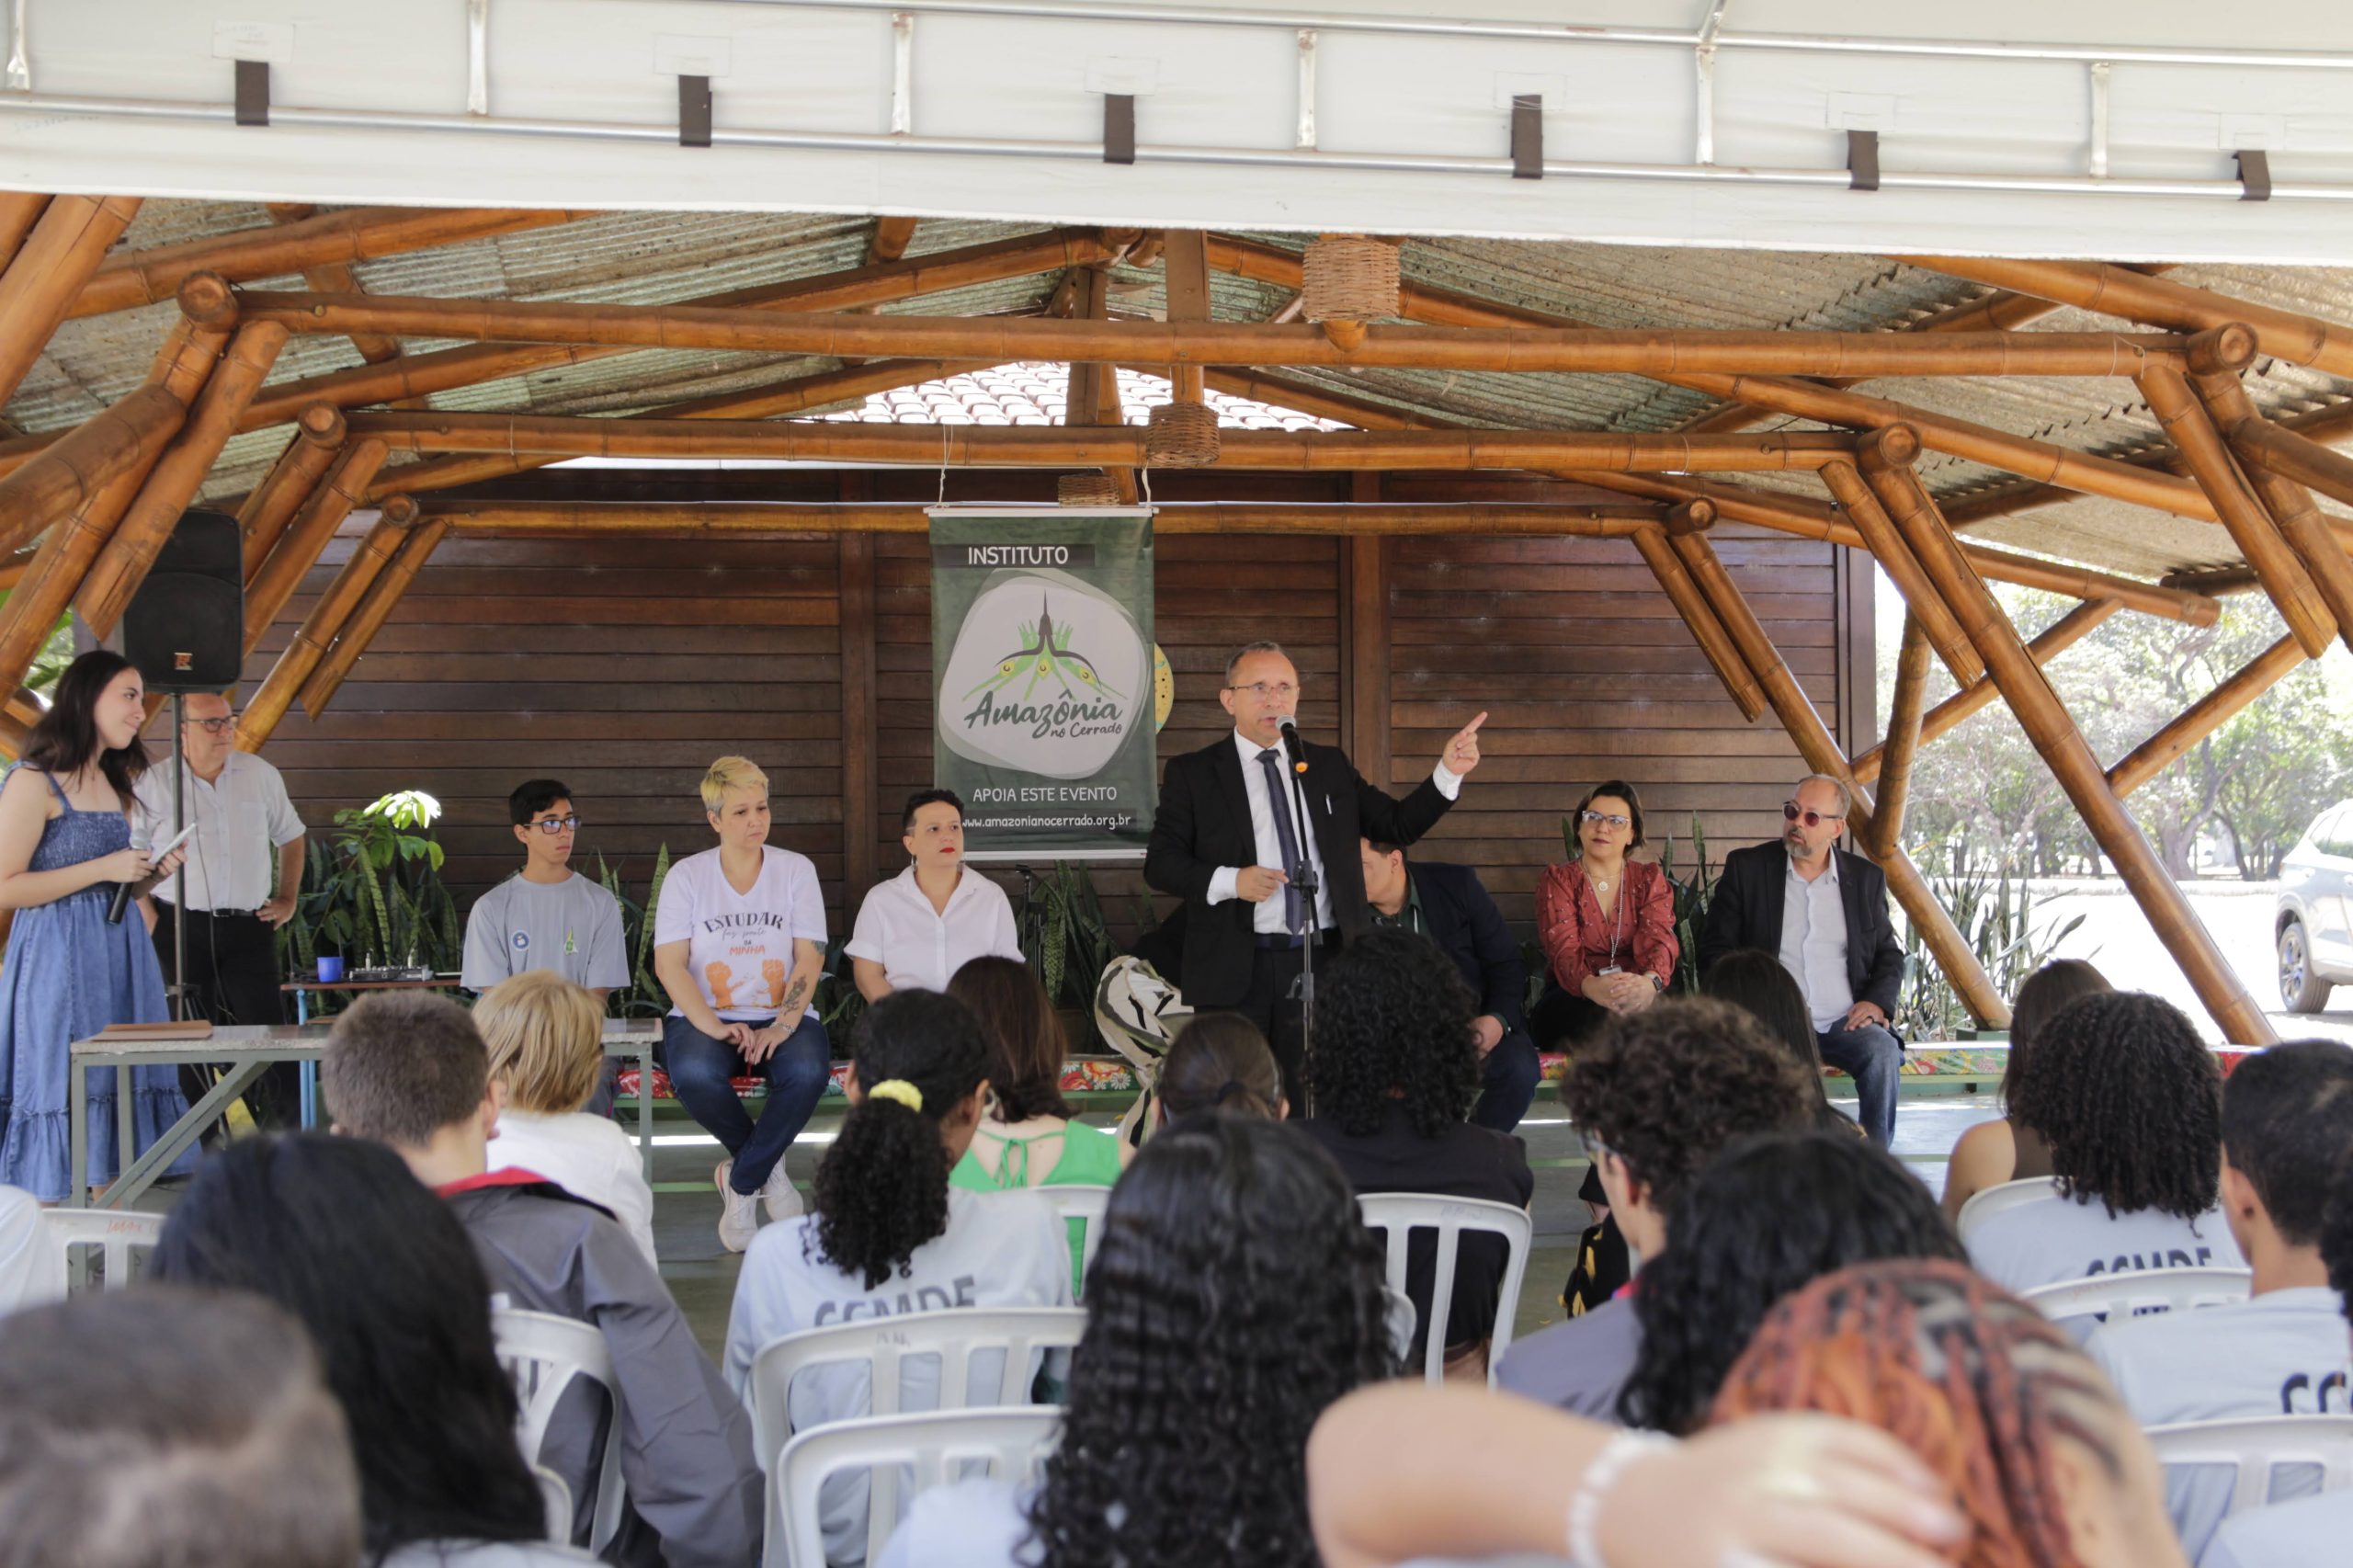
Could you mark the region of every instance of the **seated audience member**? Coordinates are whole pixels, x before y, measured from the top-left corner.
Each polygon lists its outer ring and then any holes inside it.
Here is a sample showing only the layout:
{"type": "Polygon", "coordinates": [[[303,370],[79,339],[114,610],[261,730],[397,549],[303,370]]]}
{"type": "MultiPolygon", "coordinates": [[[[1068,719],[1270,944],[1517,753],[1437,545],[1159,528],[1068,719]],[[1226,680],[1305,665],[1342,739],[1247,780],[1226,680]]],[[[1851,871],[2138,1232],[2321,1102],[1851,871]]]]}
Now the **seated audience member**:
{"type": "Polygon", "coordinates": [[[1945,1548],[1966,1531],[1947,1483],[1894,1437],[1855,1422],[1810,1415],[1766,1416],[1705,1431],[1687,1440],[1610,1428],[1529,1403],[1462,1388],[1392,1381],[1348,1395],[1318,1422],[1307,1449],[1311,1510],[1322,1568],[1382,1568],[1407,1562],[1557,1563],[1564,1549],[1576,1568],[1949,1568],[1945,1548]]]}
{"type": "Polygon", "coordinates": [[[654,917],[654,971],[674,1006],[664,1025],[662,1058],[678,1101],[727,1153],[712,1174],[722,1198],[719,1239],[729,1251],[744,1251],[758,1230],[761,1207],[774,1221],[801,1214],[803,1201],[786,1172],[785,1154],[808,1120],[830,1079],[830,1047],[813,1000],[828,943],[816,868],[804,855],[766,845],[770,817],[767,776],[745,757],[726,756],[712,763],[699,789],[718,846],[676,862],[665,881],[654,917]],[[756,1125],[733,1085],[739,1074],[764,1077],[767,1097],[756,1125]]]}
{"type": "Polygon", "coordinates": [[[1402,928],[1429,938],[1455,963],[1480,1010],[1472,1020],[1482,1068],[1482,1089],[1469,1119],[1476,1125],[1508,1134],[1516,1129],[1532,1102],[1541,1074],[1537,1051],[1522,1022],[1527,974],[1518,947],[1502,915],[1471,867],[1430,861],[1410,861],[1401,845],[1360,840],[1360,853],[1372,926],[1402,928]]]}
{"type": "Polygon", "coordinates": [[[2016,1114],[2047,1139],[2057,1185],[2055,1195],[1995,1214],[1974,1228],[1967,1243],[1974,1267],[2006,1288],[2019,1291],[2093,1275],[2174,1267],[2244,1267],[2244,1259],[2218,1207],[2221,1158],[2221,1077],[2214,1061],[2186,1017],[2167,1003],[2143,993],[2116,993],[2083,997],[2059,1012],[2041,1031],[2014,1088],[2016,1114]]]}
{"type": "MultiPolygon", "coordinates": [[[[980,1020],[965,1004],[936,992],[911,990],[891,994],[864,1013],[855,1030],[849,1111],[817,1171],[811,1214],[763,1233],[744,1259],[727,1333],[725,1364],[729,1383],[747,1397],[755,1359],[767,1343],[802,1330],[960,1307],[1001,1308],[1069,1305],[1072,1278],[1064,1227],[1046,1202],[1026,1190],[983,1194],[952,1186],[949,1172],[970,1145],[982,1113],[991,1043],[980,1020]]],[[[788,1403],[793,1431],[866,1414],[871,1405],[868,1373],[862,1367],[816,1367],[794,1379],[788,1403]]],[[[863,1562],[869,1490],[860,1471],[830,1479],[819,1501],[829,1562],[863,1562]]],[[[937,1360],[918,1358],[904,1371],[900,1408],[912,1413],[937,1406],[937,1360]]],[[[979,1355],[971,1376],[983,1386],[1002,1372],[979,1355]]]]}
{"type": "Polygon", "coordinates": [[[1632,1301],[1641,1330],[1637,1358],[1619,1401],[1620,1418],[1627,1425],[1687,1435],[1703,1426],[1722,1380],[1770,1308],[1819,1277],[1859,1263],[1897,1258],[1940,1258],[1965,1264],[1965,1253],[1925,1187],[1895,1159],[1855,1134],[1850,1131],[1776,1133],[1742,1139],[1699,1174],[1674,1208],[1671,1229],[1675,1244],[1644,1268],[1632,1301]]]}
{"type": "Polygon", "coordinates": [[[1860,1126],[1832,1107],[1823,1085],[1824,1067],[1802,989],[1774,956],[1754,949],[1732,950],[1715,960],[1701,980],[1701,994],[1741,1006],[1758,1019],[1816,1085],[1819,1106],[1814,1115],[1819,1127],[1861,1135],[1860,1126]]]}
{"type": "Polygon", "coordinates": [[[48,1236],[40,1203],[23,1189],[0,1186],[0,1315],[63,1298],[67,1290],[61,1261],[48,1236]]]}
{"type": "Polygon", "coordinates": [[[1307,1435],[1323,1410],[1351,1390],[1394,1376],[1380,1245],[1358,1221],[1351,1189],[1329,1159],[1293,1131],[1252,1115],[1210,1115],[1176,1124],[1150,1142],[1111,1196],[1107,1234],[1092,1272],[1087,1333],[1075,1352],[1061,1438],[1039,1484],[973,1481],[923,1494],[883,1555],[883,1568],[1188,1568],[1198,1563],[1313,1564],[1304,1467],[1307,1435]]]}
{"type": "Polygon", "coordinates": [[[1967,1568],[2181,1568],[2185,1562],[2164,1512],[2160,1471],[2145,1438],[2066,1334],[2028,1305],[1958,1263],[1906,1258],[1862,1265],[1821,1278],[1774,1307],[1724,1381],[1712,1415],[1719,1428],[1736,1432],[1766,1412],[1816,1411],[1865,1422],[1903,1438],[1960,1499],[1969,1529],[1948,1560],[1967,1568]]]}
{"type": "MultiPolygon", "coordinates": [[[[631,1503],[611,1560],[623,1563],[738,1565],[758,1555],[763,1500],[748,1416],[697,1343],[655,1269],[610,1214],[528,1169],[487,1170],[486,1149],[503,1096],[488,1076],[488,1055],[467,1011],[444,997],[391,991],[365,998],[337,1018],[323,1058],[321,1085],[336,1131],[390,1145],[420,1181],[438,1191],[464,1227],[499,1304],[570,1317],[598,1328],[611,1352],[618,1382],[621,1473],[631,1503]]],[[[561,1407],[541,1456],[570,1485],[581,1531],[585,1530],[603,1412],[584,1389],[580,1404],[561,1407]]]]}
{"type": "MultiPolygon", "coordinates": [[[[1412,1192],[1496,1201],[1526,1208],[1534,1182],[1520,1139],[1466,1121],[1480,1075],[1470,1022],[1472,1000],[1451,962],[1430,943],[1398,931],[1371,931],[1347,945],[1319,977],[1308,1067],[1314,1115],[1300,1125],[1336,1159],[1358,1194],[1412,1192]]],[[[1448,1358],[1457,1370],[1485,1376],[1484,1346],[1500,1313],[1517,1309],[1498,1298],[1509,1253],[1502,1236],[1466,1233],[1461,1240],[1446,1330],[1448,1358]]],[[[1427,1229],[1411,1236],[1406,1290],[1418,1313],[1411,1364],[1419,1365],[1432,1313],[1437,1234],[1427,1229]]]]}
{"type": "MultiPolygon", "coordinates": [[[[2252,1269],[2251,1298],[2244,1302],[2109,1321],[2095,1332],[2086,1346],[2140,1426],[2290,1415],[2347,1414],[2348,1358],[2345,1320],[2319,1247],[2333,1179],[2353,1155],[2353,1046],[2315,1040],[2279,1045],[2243,1060],[2223,1086],[2222,1197],[2230,1233],[2252,1269]]],[[[2168,1477],[2169,1508],[2185,1548],[2195,1558],[2229,1506],[2229,1475],[2210,1468],[2179,1470],[2168,1477]]],[[[2310,1478],[2290,1471],[2282,1485],[2310,1478]]]]}
{"type": "MultiPolygon", "coordinates": [[[[1700,1171],[1736,1139],[1752,1133],[1803,1131],[1813,1125],[1819,1092],[1751,1015],[1731,1005],[1705,998],[1672,998],[1643,1013],[1614,1020],[1579,1054],[1563,1086],[1563,1102],[1586,1141],[1614,1215],[1645,1264],[1669,1251],[1668,1218],[1700,1171]]],[[[1498,1364],[1497,1384],[1507,1391],[1602,1420],[1614,1420],[1621,1387],[1638,1358],[1643,1329],[1633,1302],[1624,1291],[1595,1310],[1514,1342],[1498,1364]]]]}
{"type": "Polygon", "coordinates": [[[360,1560],[360,1491],[345,1420],[301,1325],[279,1308],[250,1296],[152,1285],[26,1309],[0,1330],[0,1562],[14,1568],[347,1568],[360,1560]]]}
{"type": "MultiPolygon", "coordinates": [[[[2347,1542],[2353,1540],[2353,1489],[2339,1489],[2318,1496],[2239,1513],[2223,1521],[2199,1562],[2199,1568],[2342,1568],[2347,1542]]],[[[2353,1321],[2353,1163],[2336,1169],[2319,1246],[2329,1283],[2347,1320],[2353,1321]]]]}
{"type": "MultiPolygon", "coordinates": [[[[1051,1185],[1110,1186],[1133,1151],[1115,1134],[1075,1120],[1059,1088],[1068,1046],[1063,1028],[1042,986],[1023,961],[992,956],[972,959],[957,971],[946,993],[970,1007],[986,1032],[990,1049],[986,1077],[991,1091],[970,1145],[950,1172],[950,1186],[981,1192],[1051,1185]]],[[[1086,1221],[1067,1221],[1074,1299],[1080,1288],[1086,1221]]]]}
{"type": "Polygon", "coordinates": [[[996,884],[964,864],[963,804],[952,790],[927,790],[910,794],[903,812],[903,843],[911,861],[901,874],[869,890],[859,908],[847,949],[858,990],[870,1003],[903,988],[946,991],[952,977],[969,961],[985,955],[1022,962],[1016,922],[1006,895],[996,884]]]}
{"type": "Polygon", "coordinates": [[[1225,1111],[1284,1120],[1290,1109],[1281,1092],[1279,1070],[1265,1037],[1246,1017],[1235,1013],[1219,1012],[1198,1015],[1179,1031],[1160,1066],[1155,1081],[1162,1126],[1207,1111],[1225,1111]]]}
{"type": "Polygon", "coordinates": [[[637,1144],[618,1124],[585,1110],[606,1062],[602,1042],[603,1011],[594,994],[550,971],[532,971],[502,982],[483,995],[471,1015],[488,1051],[491,1076],[505,1096],[496,1128],[485,1153],[490,1168],[525,1168],[612,1212],[650,1263],[656,1261],[652,1225],[653,1199],[637,1144]]]}
{"type": "Polygon", "coordinates": [[[1679,960],[1672,881],[1655,862],[1629,860],[1628,853],[1645,845],[1642,806],[1632,786],[1614,779],[1587,791],[1572,813],[1580,852],[1575,860],[1547,868],[1540,883],[1537,903],[1539,939],[1549,962],[1549,985],[1530,1018],[1532,1035],[1540,1049],[1574,1048],[1613,1017],[1645,1009],[1672,983],[1679,960]]]}
{"type": "Polygon", "coordinates": [[[2052,1016],[2081,996],[2109,993],[2113,989],[2095,967],[2081,960],[2060,960],[2045,964],[2021,984],[2012,1008],[2008,1048],[2000,1092],[2005,1116],[1968,1128],[1954,1144],[1948,1165],[1943,1205],[1949,1216],[1958,1220],[1962,1206],[1979,1191],[2013,1180],[2049,1177],[2052,1173],[2049,1148],[2040,1132],[2019,1121],[2013,1097],[2023,1066],[2052,1016]]]}
{"type": "Polygon", "coordinates": [[[516,1442],[517,1396],[494,1353],[488,1280],[461,1226],[390,1150],[358,1140],[296,1134],[236,1142],[205,1162],[167,1221],[150,1272],[155,1279],[263,1298],[298,1321],[309,1335],[284,1334],[255,1360],[224,1368],[247,1376],[317,1345],[328,1383],[349,1422],[349,1448],[357,1461],[365,1562],[398,1568],[518,1568],[593,1561],[564,1548],[544,1545],[546,1513],[539,1483],[516,1442]]]}

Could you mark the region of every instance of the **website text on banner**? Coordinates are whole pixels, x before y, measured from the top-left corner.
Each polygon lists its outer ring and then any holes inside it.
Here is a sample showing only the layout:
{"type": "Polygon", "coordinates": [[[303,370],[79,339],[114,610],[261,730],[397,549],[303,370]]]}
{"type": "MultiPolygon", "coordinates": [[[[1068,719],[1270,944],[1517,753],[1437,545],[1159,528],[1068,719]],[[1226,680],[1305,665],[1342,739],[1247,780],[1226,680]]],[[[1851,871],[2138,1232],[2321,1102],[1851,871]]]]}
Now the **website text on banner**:
{"type": "Polygon", "coordinates": [[[995,511],[948,508],[930,514],[936,782],[963,798],[970,856],[976,858],[1029,854],[1070,858],[1141,853],[1155,811],[1154,738],[1169,680],[1154,642],[1152,514],[1145,509],[995,511]]]}

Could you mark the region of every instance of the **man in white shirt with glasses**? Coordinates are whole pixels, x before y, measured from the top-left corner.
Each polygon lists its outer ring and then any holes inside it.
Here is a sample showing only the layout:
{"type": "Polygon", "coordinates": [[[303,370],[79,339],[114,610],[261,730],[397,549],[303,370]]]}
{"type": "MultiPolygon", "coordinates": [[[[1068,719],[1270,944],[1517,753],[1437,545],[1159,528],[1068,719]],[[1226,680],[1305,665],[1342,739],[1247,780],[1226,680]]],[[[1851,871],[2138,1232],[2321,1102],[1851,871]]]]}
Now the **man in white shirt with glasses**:
{"type": "MultiPolygon", "coordinates": [[[[184,821],[194,824],[182,873],[161,883],[142,904],[165,976],[175,976],[176,932],[185,929],[185,973],[176,976],[188,989],[189,1016],[222,1024],[272,1025],[285,1021],[276,931],[294,912],[305,865],[305,829],[274,766],[234,746],[234,715],[226,696],[207,692],[187,696],[176,753],[143,775],[135,789],[132,843],[145,848],[169,841],[184,821]],[[176,815],[176,781],[183,793],[187,816],[176,815]]],[[[256,1121],[265,1127],[292,1127],[299,1121],[299,1068],[279,1062],[266,1070],[248,1097],[256,1121]]],[[[184,1067],[183,1086],[192,1100],[210,1086],[208,1068],[184,1067]]]]}

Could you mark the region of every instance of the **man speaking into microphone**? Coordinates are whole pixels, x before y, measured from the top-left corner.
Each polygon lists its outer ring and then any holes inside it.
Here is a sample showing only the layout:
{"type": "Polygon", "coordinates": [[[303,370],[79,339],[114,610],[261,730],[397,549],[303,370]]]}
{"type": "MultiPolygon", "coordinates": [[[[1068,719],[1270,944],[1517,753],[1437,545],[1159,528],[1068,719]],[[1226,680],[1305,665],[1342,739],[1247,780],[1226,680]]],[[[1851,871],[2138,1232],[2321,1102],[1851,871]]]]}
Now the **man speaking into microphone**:
{"type": "Polygon", "coordinates": [[[1167,763],[1144,867],[1148,886],[1184,899],[1185,931],[1176,980],[1188,1005],[1198,1010],[1240,1011],[1267,1034],[1291,1105],[1303,1107],[1304,1043],[1295,987],[1308,940],[1324,948],[1370,926],[1358,839],[1412,845],[1438,823],[1480,760],[1477,735],[1484,711],[1451,738],[1431,778],[1400,801],[1362,778],[1338,748],[1304,744],[1291,727],[1301,693],[1298,672],[1279,643],[1257,641],[1237,651],[1226,666],[1220,701],[1235,722],[1233,734],[1167,763]],[[1294,776],[1302,783],[1308,831],[1302,846],[1290,790],[1294,776]],[[1312,906],[1292,874],[1303,852],[1315,885],[1312,906]]]}

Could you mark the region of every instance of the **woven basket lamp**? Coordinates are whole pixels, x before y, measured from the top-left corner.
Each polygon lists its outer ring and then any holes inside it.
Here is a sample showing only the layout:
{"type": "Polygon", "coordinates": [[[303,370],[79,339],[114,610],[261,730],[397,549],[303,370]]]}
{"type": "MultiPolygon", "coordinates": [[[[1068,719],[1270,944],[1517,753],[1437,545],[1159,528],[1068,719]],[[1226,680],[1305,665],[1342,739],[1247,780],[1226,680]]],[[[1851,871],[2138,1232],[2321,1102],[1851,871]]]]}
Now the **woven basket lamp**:
{"type": "Polygon", "coordinates": [[[1219,459],[1220,438],[1216,412],[1200,402],[1174,401],[1150,409],[1144,450],[1147,466],[1165,468],[1188,468],[1211,465],[1219,459]]]}
{"type": "Polygon", "coordinates": [[[1098,472],[1060,475],[1057,483],[1057,504],[1067,506],[1116,506],[1121,504],[1119,489],[1108,475],[1098,472]]]}
{"type": "Polygon", "coordinates": [[[1302,257],[1302,312],[1306,320],[1370,322],[1393,318],[1401,313],[1398,247],[1360,234],[1324,234],[1309,244],[1302,257]]]}

